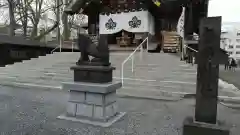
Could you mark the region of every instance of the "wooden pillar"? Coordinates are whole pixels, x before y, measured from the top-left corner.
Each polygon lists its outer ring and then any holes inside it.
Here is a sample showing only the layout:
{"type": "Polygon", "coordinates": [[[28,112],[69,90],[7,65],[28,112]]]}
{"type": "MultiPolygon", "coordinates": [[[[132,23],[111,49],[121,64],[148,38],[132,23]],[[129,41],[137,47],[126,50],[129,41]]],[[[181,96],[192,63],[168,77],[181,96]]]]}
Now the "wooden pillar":
{"type": "Polygon", "coordinates": [[[198,56],[197,79],[197,91],[195,114],[195,121],[199,122],[203,122],[212,124],[216,124],[217,114],[218,92],[219,67],[219,61],[220,45],[221,23],[221,17],[213,17],[209,18],[204,18],[201,20],[200,27],[200,34],[199,49],[198,56]]]}
{"type": "Polygon", "coordinates": [[[194,34],[193,33],[193,14],[192,3],[188,3],[190,4],[186,7],[185,8],[185,13],[184,28],[184,37],[188,37],[186,36],[194,34]]]}
{"type": "MultiPolygon", "coordinates": [[[[97,10],[93,10],[93,9],[89,11],[88,16],[88,33],[91,34],[97,34],[97,26],[99,19],[99,12],[97,10]]],[[[96,8],[97,7],[91,6],[92,8],[96,8]]]]}

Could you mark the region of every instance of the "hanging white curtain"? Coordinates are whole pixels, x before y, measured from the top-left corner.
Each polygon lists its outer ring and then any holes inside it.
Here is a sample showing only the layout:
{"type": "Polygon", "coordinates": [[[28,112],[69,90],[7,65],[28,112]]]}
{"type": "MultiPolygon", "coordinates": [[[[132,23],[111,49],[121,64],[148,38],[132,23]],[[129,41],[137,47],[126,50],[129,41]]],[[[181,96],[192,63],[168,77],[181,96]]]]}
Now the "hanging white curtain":
{"type": "Polygon", "coordinates": [[[123,29],[129,32],[137,32],[135,33],[142,32],[148,32],[148,12],[146,11],[138,11],[140,12],[136,12],[122,13],[124,14],[123,29]]]}
{"type": "Polygon", "coordinates": [[[123,30],[130,32],[137,33],[148,32],[152,34],[154,34],[154,19],[148,11],[140,11],[136,12],[132,12],[116,14],[104,15],[100,15],[99,29],[100,34],[113,34],[123,30]]]}
{"type": "Polygon", "coordinates": [[[121,31],[123,26],[122,27],[121,18],[121,14],[111,14],[109,15],[100,15],[99,28],[99,33],[102,34],[113,34],[121,31]]]}

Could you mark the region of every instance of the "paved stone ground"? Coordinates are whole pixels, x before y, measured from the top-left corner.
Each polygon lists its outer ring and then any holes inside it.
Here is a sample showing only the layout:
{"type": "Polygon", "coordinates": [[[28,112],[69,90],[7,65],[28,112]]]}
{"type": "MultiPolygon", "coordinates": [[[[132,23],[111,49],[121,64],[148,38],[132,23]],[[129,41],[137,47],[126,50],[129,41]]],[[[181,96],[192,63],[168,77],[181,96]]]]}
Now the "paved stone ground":
{"type": "MultiPolygon", "coordinates": [[[[47,91],[32,89],[25,89],[9,87],[0,87],[0,134],[3,135],[181,135],[182,129],[182,122],[186,116],[192,116],[194,111],[194,100],[190,99],[184,99],[182,100],[169,102],[160,100],[147,100],[132,98],[119,98],[118,101],[120,110],[127,112],[127,115],[122,119],[108,128],[104,128],[73,122],[56,119],[56,117],[64,113],[65,111],[65,106],[68,96],[66,92],[62,91],[47,91]]],[[[232,135],[240,135],[240,110],[228,108],[219,104],[218,111],[218,119],[225,121],[227,126],[231,127],[232,135]]]]}

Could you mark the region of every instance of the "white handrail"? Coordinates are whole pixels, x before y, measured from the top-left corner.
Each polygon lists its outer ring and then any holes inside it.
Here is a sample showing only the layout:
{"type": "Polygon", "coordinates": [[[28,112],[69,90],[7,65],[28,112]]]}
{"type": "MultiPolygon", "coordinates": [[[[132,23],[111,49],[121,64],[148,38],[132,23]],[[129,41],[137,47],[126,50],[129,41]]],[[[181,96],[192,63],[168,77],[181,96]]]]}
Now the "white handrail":
{"type": "Polygon", "coordinates": [[[74,42],[72,42],[72,53],[74,49],[74,42]]]}
{"type": "Polygon", "coordinates": [[[183,45],[186,47],[191,50],[195,52],[199,52],[198,51],[186,45],[183,45]]]}
{"type": "MultiPolygon", "coordinates": [[[[186,47],[191,50],[195,52],[199,52],[198,51],[186,45],[183,45],[186,47]]],[[[192,64],[194,64],[194,61],[192,61],[192,64]]]]}
{"type": "Polygon", "coordinates": [[[60,48],[60,45],[56,47],[51,51],[51,55],[56,49],[60,48]]]}
{"type": "Polygon", "coordinates": [[[51,54],[57,49],[59,48],[61,53],[62,51],[62,40],[60,38],[60,45],[54,48],[51,52],[51,54]]]}
{"type": "Polygon", "coordinates": [[[143,42],[142,40],[142,43],[138,46],[136,48],[122,63],[121,66],[121,75],[122,85],[123,87],[124,75],[124,66],[127,61],[131,58],[132,62],[132,72],[134,72],[134,68],[133,70],[134,64],[134,55],[139,48],[140,50],[140,56],[142,61],[143,46],[143,43],[146,42],[147,42],[147,49],[148,47],[148,38],[147,36],[143,42]]]}

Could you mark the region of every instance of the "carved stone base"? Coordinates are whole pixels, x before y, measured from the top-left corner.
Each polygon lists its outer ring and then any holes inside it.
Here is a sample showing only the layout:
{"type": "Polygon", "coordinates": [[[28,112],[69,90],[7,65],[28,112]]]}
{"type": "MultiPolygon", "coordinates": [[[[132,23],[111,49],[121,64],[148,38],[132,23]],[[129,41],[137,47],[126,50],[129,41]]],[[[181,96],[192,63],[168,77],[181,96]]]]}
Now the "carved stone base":
{"type": "Polygon", "coordinates": [[[63,83],[63,90],[69,90],[69,98],[67,106],[67,112],[66,114],[61,116],[60,118],[63,119],[67,119],[69,120],[82,122],[90,124],[96,124],[96,123],[100,124],[99,126],[109,125],[124,115],[126,113],[122,113],[118,112],[118,108],[116,98],[117,100],[116,94],[116,90],[120,88],[121,87],[121,83],[112,83],[114,82],[101,84],[95,83],[89,83],[73,82],[71,83],[63,83]]]}
{"type": "Polygon", "coordinates": [[[70,69],[74,71],[74,81],[77,82],[82,82],[99,83],[107,83],[112,81],[112,73],[115,68],[110,66],[97,66],[81,65],[77,66],[70,67],[72,68],[70,69]]]}
{"type": "Polygon", "coordinates": [[[216,124],[212,124],[202,123],[194,122],[193,118],[189,117],[188,117],[184,120],[183,131],[183,135],[230,135],[230,130],[226,127],[224,125],[218,124],[214,125],[216,124]]]}

